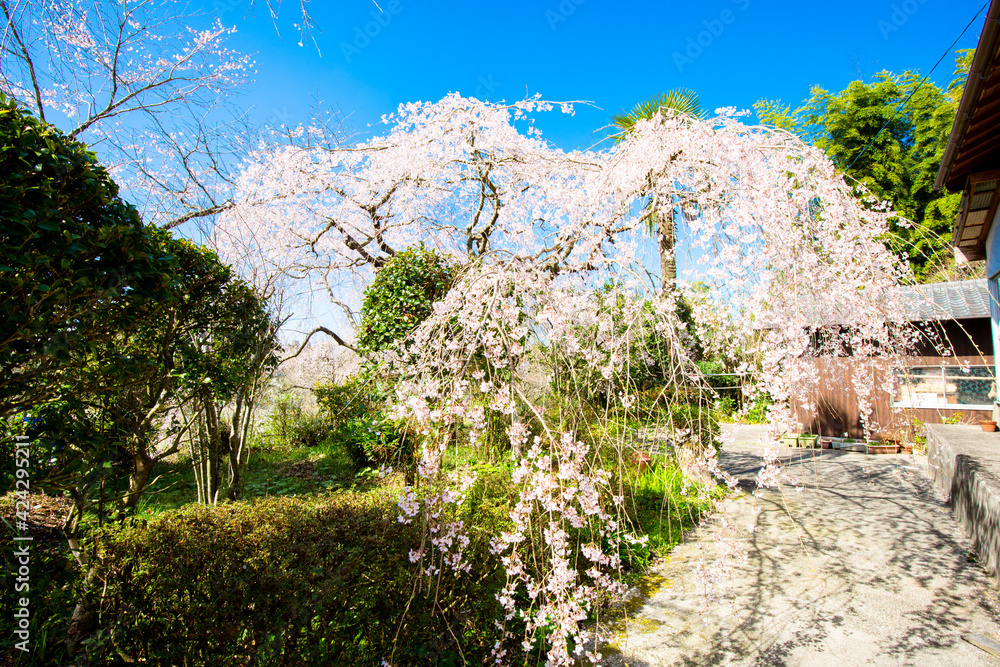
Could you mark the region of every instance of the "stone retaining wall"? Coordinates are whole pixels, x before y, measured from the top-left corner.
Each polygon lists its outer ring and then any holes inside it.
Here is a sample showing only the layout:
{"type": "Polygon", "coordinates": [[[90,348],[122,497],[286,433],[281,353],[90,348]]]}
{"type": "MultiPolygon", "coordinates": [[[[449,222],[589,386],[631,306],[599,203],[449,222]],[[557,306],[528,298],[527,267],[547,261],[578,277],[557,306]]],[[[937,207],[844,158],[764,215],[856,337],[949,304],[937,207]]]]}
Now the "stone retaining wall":
{"type": "Polygon", "coordinates": [[[1000,434],[983,432],[978,426],[928,424],[928,472],[934,483],[946,496],[956,518],[966,531],[981,562],[993,577],[1000,583],[1000,434]]]}

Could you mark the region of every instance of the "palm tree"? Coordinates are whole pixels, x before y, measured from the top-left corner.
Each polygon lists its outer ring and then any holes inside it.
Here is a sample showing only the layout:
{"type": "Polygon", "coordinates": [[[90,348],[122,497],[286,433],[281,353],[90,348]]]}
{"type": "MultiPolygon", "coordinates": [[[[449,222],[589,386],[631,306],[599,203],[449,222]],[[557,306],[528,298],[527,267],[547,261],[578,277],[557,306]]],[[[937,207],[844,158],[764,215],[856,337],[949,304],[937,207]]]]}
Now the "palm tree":
{"type": "MultiPolygon", "coordinates": [[[[689,89],[673,89],[637,104],[630,112],[612,116],[612,121],[620,129],[614,136],[616,143],[624,140],[633,132],[637,122],[663,116],[670,112],[675,112],[699,120],[704,119],[706,115],[700,106],[697,94],[689,89]]],[[[676,263],[674,255],[675,235],[673,219],[660,224],[651,198],[646,204],[646,220],[649,233],[658,232],[662,290],[672,289],[676,281],[676,263]]],[[[652,173],[649,178],[652,189],[652,173]]]]}

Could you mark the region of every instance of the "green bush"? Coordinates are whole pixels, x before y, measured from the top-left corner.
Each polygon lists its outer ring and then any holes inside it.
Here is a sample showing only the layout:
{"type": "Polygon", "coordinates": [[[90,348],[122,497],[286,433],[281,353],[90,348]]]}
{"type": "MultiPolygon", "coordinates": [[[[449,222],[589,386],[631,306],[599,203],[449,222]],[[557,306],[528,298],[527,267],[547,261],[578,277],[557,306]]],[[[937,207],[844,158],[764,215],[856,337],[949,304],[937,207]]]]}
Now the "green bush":
{"type": "Polygon", "coordinates": [[[330,440],[332,436],[332,430],[330,425],[323,415],[318,414],[302,413],[291,426],[288,438],[288,443],[296,446],[312,448],[330,440]]]}
{"type": "Polygon", "coordinates": [[[375,382],[365,376],[356,376],[343,385],[327,384],[318,386],[314,389],[321,412],[330,430],[329,435],[330,442],[342,449],[358,468],[372,465],[391,464],[395,467],[404,468],[413,464],[414,445],[411,438],[392,420],[384,415],[385,397],[375,382]]]}
{"type": "Polygon", "coordinates": [[[373,282],[366,290],[361,310],[361,321],[356,338],[358,349],[363,352],[372,352],[388,348],[407,335],[433,312],[433,303],[443,297],[451,286],[457,274],[457,267],[444,256],[432,250],[426,250],[422,244],[394,255],[391,260],[379,269],[373,282]]]}
{"type": "Polygon", "coordinates": [[[292,392],[285,392],[276,398],[267,419],[266,431],[286,445],[313,448],[329,441],[332,435],[332,428],[328,417],[322,413],[310,413],[302,409],[301,399],[292,392]]]}
{"type": "Polygon", "coordinates": [[[476,508],[464,514],[472,541],[466,552],[474,571],[457,577],[446,574],[437,586],[415,585],[409,551],[419,546],[419,525],[403,525],[396,520],[398,490],[379,489],[365,494],[345,492],[310,498],[273,498],[252,503],[230,503],[214,507],[192,506],[161,514],[146,524],[105,531],[97,541],[108,589],[103,607],[106,631],[114,638],[115,649],[135,660],[158,664],[217,665],[378,665],[384,657],[396,665],[439,664],[481,663],[499,637],[492,621],[503,616],[494,594],[504,585],[504,575],[488,548],[489,536],[502,529],[504,511],[489,494],[480,490],[476,508]]]}
{"type": "Polygon", "coordinates": [[[301,405],[301,399],[293,393],[289,391],[281,394],[275,399],[267,418],[266,429],[270,434],[288,442],[296,423],[301,417],[303,413],[301,405]]]}
{"type": "Polygon", "coordinates": [[[751,424],[762,424],[767,423],[767,411],[772,402],[767,397],[760,397],[755,400],[742,417],[743,422],[751,424]]]}
{"type": "MultiPolygon", "coordinates": [[[[76,598],[75,584],[78,571],[61,530],[32,522],[29,532],[32,538],[30,549],[30,588],[26,591],[16,591],[14,575],[20,566],[14,550],[25,543],[13,541],[17,496],[10,494],[0,497],[0,515],[6,523],[0,523],[0,565],[5,573],[10,573],[0,593],[0,608],[10,615],[19,605],[19,598],[26,597],[30,600],[30,653],[23,653],[14,646],[20,640],[13,632],[13,626],[5,618],[5,627],[11,628],[0,636],[0,656],[8,656],[9,662],[0,659],[0,664],[27,667],[71,664],[66,654],[64,641],[76,598]]],[[[31,495],[35,508],[29,516],[38,517],[41,498],[37,495],[31,495]]]]}
{"type": "Polygon", "coordinates": [[[119,197],[118,188],[85,145],[74,141],[0,95],[0,242],[0,412],[1,417],[67,394],[127,386],[135,380],[90,372],[95,352],[106,344],[121,345],[122,333],[135,331],[144,313],[166,296],[164,291],[175,275],[176,262],[164,245],[170,233],[143,225],[137,211],[119,197]]]}

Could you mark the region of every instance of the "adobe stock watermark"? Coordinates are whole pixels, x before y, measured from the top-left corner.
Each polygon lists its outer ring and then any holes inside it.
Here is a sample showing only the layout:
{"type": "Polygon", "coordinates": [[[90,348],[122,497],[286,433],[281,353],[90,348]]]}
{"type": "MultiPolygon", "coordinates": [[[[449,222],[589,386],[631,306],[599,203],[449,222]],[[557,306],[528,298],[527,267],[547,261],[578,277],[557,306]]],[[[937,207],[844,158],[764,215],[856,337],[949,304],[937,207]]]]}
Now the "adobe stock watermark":
{"type": "MultiPolygon", "coordinates": [[[[738,13],[732,9],[722,9],[717,18],[701,22],[705,29],[700,31],[696,35],[688,35],[686,47],[683,52],[677,51],[672,52],[672,59],[679,72],[683,73],[685,67],[691,64],[705,52],[725,31],[726,26],[733,24],[737,20],[738,13]]],[[[744,11],[751,5],[751,0],[731,0],[732,4],[736,6],[739,11],[744,11]]]]}
{"type": "Polygon", "coordinates": [[[882,36],[884,41],[888,41],[891,34],[901,29],[909,20],[928,0],[905,0],[904,2],[891,5],[891,12],[889,16],[889,20],[881,19],[876,24],[882,36]]]}
{"type": "Polygon", "coordinates": [[[553,31],[557,30],[558,25],[566,21],[571,15],[575,13],[576,9],[586,1],[584,0],[561,0],[555,10],[550,9],[545,11],[545,17],[553,31]]]}
{"type": "Polygon", "coordinates": [[[244,3],[245,0],[213,0],[212,7],[212,12],[216,14],[221,19],[244,3]]]}
{"type": "Polygon", "coordinates": [[[281,109],[276,108],[272,108],[271,112],[266,119],[265,123],[275,128],[289,128],[296,117],[295,111],[289,111],[287,106],[282,106],[281,109]]]}
{"type": "Polygon", "coordinates": [[[367,22],[362,26],[355,26],[353,39],[350,43],[341,41],[339,47],[347,63],[350,64],[352,60],[371,44],[372,40],[378,37],[381,33],[392,21],[393,17],[401,13],[404,9],[401,0],[389,0],[381,11],[375,9],[369,10],[373,20],[367,22]]]}
{"type": "Polygon", "coordinates": [[[478,84],[474,91],[474,96],[476,99],[483,100],[489,95],[496,91],[502,84],[501,82],[494,81],[492,72],[488,75],[484,76],[479,76],[477,80],[478,84]]]}
{"type": "Polygon", "coordinates": [[[30,592],[31,556],[31,543],[33,539],[27,532],[30,509],[30,450],[31,444],[26,436],[17,436],[15,453],[16,503],[16,526],[17,534],[14,538],[13,571],[14,591],[25,596],[16,598],[13,613],[13,634],[19,641],[15,642],[15,649],[30,653],[30,627],[31,623],[30,598],[26,595],[30,592]]]}

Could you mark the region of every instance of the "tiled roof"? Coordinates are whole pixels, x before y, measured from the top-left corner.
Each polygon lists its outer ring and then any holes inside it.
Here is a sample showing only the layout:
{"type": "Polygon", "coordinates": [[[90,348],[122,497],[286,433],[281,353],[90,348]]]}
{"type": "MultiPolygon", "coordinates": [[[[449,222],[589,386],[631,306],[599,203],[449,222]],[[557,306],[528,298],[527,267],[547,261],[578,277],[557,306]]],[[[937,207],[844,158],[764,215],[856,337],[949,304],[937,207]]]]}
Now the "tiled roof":
{"type": "MultiPolygon", "coordinates": [[[[986,279],[937,283],[895,288],[906,319],[911,322],[973,319],[990,317],[990,296],[986,279]]],[[[849,310],[821,297],[799,297],[799,303],[806,321],[812,326],[850,325],[854,318],[849,310]]]]}
{"type": "Polygon", "coordinates": [[[899,288],[906,310],[910,315],[911,321],[958,320],[990,317],[990,296],[986,279],[927,284],[899,288]]]}

